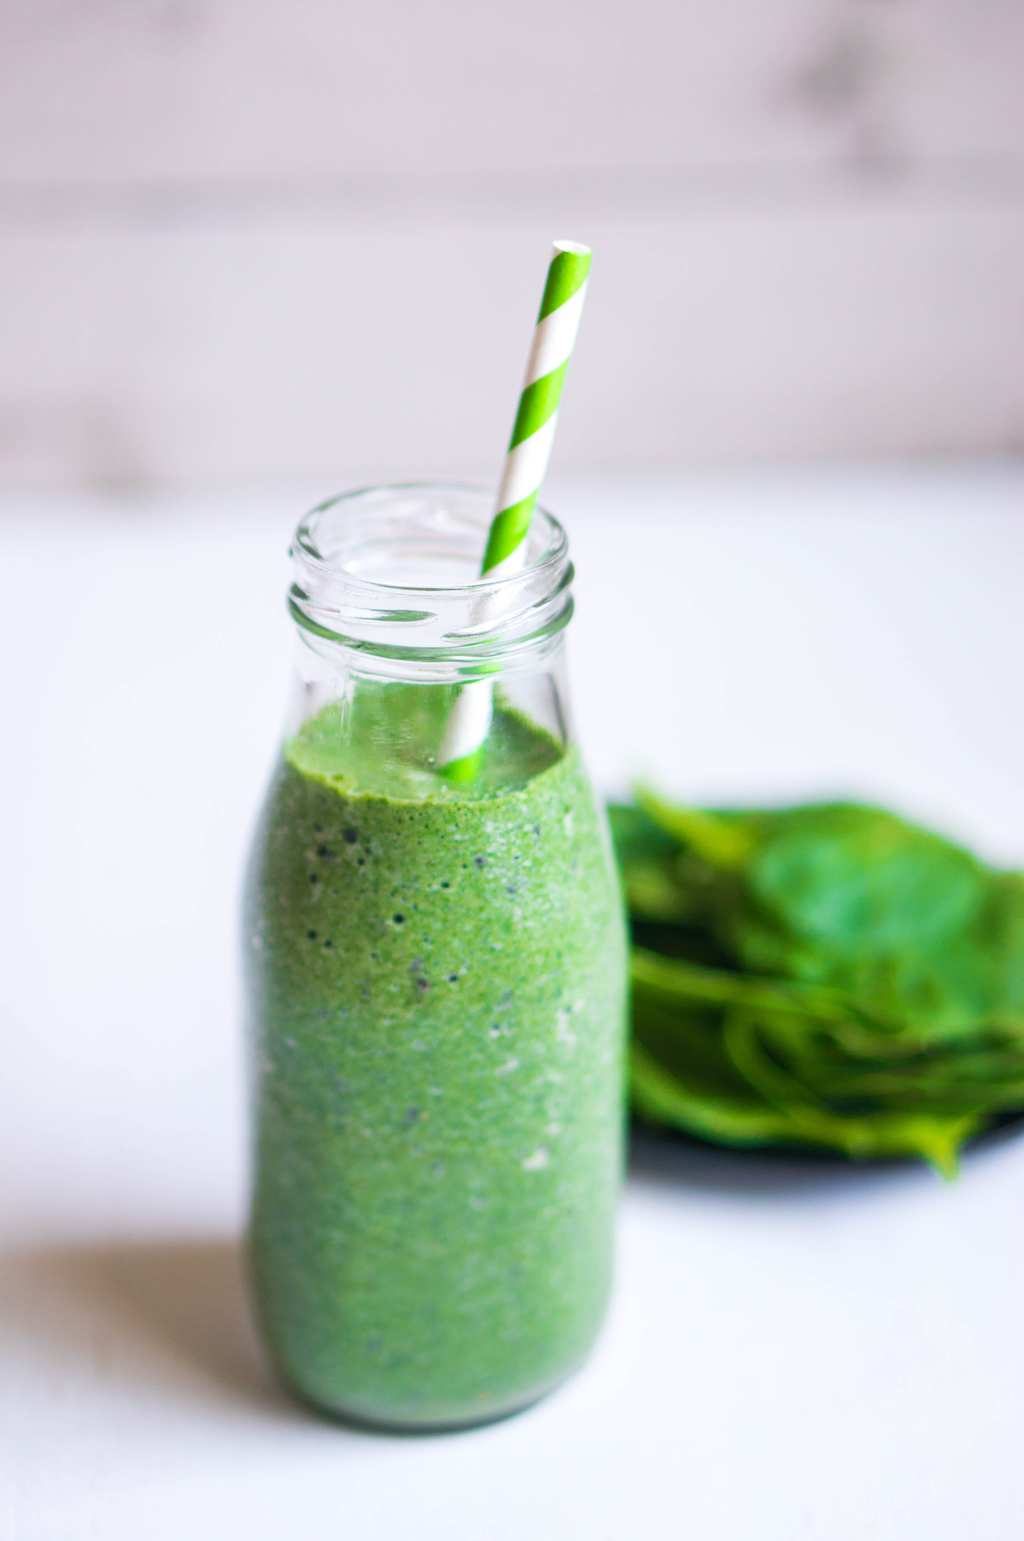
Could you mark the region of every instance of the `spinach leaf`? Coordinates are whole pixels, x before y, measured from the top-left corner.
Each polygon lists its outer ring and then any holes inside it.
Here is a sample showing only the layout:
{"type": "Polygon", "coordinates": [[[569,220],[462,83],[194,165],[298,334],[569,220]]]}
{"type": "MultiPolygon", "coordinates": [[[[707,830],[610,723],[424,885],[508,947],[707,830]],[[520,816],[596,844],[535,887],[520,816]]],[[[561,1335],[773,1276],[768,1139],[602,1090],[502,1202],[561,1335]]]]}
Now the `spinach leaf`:
{"type": "Polygon", "coordinates": [[[993,871],[964,848],[885,809],[847,802],[769,809],[692,809],[676,806],[644,788],[633,806],[611,808],[612,828],[634,931],[631,1096],[638,1115],[725,1143],[826,1145],[856,1157],[919,1155],[950,1175],[961,1143],[996,1116],[1024,1109],[1024,874],[993,871]]]}

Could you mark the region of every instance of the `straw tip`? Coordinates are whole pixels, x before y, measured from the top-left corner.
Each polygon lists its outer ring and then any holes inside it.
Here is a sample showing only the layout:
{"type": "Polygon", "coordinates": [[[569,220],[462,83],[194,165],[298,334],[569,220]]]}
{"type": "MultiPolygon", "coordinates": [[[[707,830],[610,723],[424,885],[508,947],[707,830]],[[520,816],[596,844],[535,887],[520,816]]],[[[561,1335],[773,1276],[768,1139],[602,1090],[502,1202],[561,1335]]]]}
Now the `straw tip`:
{"type": "Polygon", "coordinates": [[[570,240],[558,239],[553,242],[555,251],[582,257],[588,257],[592,256],[592,250],[588,245],[570,240]]]}

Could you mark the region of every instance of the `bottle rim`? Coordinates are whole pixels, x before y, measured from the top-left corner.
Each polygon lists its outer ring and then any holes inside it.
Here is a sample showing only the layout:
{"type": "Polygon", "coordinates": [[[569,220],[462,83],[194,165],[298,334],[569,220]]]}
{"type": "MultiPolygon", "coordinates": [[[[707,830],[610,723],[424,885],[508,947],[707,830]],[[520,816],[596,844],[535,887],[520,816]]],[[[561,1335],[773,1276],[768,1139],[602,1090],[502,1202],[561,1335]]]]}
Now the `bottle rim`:
{"type": "Polygon", "coordinates": [[[353,649],[381,660],[457,667],[460,679],[508,667],[552,643],[571,618],[573,573],[566,531],[550,510],[537,507],[526,541],[525,561],[519,571],[492,578],[476,574],[493,508],[493,494],[486,488],[466,482],[411,481],[362,487],[322,500],[298,523],[290,550],[294,573],[288,600],[290,612],[307,643],[353,649]]]}
{"type": "MultiPolygon", "coordinates": [[[[300,521],[296,528],[290,554],[316,567],[337,569],[333,559],[319,551],[317,537],[326,516],[382,496],[408,497],[469,496],[486,504],[488,524],[494,495],[482,484],[458,481],[433,481],[425,479],[366,485],[333,495],[314,506],[300,521]]],[[[456,584],[395,583],[380,579],[360,580],[372,587],[384,590],[457,593],[470,593],[475,597],[513,585],[527,575],[538,574],[556,566],[568,557],[568,537],[559,519],[539,503],[534,511],[528,543],[535,551],[537,533],[541,534],[542,548],[540,555],[528,560],[519,572],[495,577],[477,576],[456,584]]],[[[480,552],[485,548],[487,527],[484,523],[480,552]]]]}

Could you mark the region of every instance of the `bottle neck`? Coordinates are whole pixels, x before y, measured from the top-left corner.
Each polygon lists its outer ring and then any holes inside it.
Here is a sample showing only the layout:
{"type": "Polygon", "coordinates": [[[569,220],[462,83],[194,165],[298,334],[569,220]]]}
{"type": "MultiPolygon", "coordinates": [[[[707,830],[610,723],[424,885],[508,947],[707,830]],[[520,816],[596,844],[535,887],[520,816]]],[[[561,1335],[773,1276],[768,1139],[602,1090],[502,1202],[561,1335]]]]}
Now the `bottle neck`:
{"type": "Polygon", "coordinates": [[[444,759],[446,736],[461,688],[470,685],[487,698],[488,730],[487,776],[513,785],[526,767],[565,748],[571,737],[562,661],[566,629],[573,613],[571,565],[564,531],[550,515],[538,509],[525,544],[522,570],[495,580],[477,577],[490,517],[491,497],[479,490],[465,487],[413,486],[368,489],[323,503],[298,527],[292,548],[293,579],[288,602],[300,636],[298,686],[289,716],[289,734],[365,775],[371,765],[376,785],[390,786],[390,776],[428,796],[444,759]]]}
{"type": "Polygon", "coordinates": [[[554,667],[573,610],[571,565],[565,533],[554,517],[538,509],[525,543],[522,570],[494,580],[476,577],[489,523],[490,495],[476,488],[424,484],[364,489],[323,503],[299,525],[292,547],[293,575],[288,604],[306,652],[317,658],[319,669],[342,675],[425,684],[449,684],[548,671],[554,667]]]}
{"type": "Polygon", "coordinates": [[[538,771],[553,765],[574,741],[561,650],[554,651],[543,668],[517,671],[467,688],[487,693],[488,713],[479,762],[471,778],[454,782],[444,774],[446,738],[465,687],[384,677],[355,668],[318,670],[318,660],[307,652],[293,694],[286,731],[288,757],[308,773],[403,799],[457,795],[471,798],[524,784],[538,771]]]}

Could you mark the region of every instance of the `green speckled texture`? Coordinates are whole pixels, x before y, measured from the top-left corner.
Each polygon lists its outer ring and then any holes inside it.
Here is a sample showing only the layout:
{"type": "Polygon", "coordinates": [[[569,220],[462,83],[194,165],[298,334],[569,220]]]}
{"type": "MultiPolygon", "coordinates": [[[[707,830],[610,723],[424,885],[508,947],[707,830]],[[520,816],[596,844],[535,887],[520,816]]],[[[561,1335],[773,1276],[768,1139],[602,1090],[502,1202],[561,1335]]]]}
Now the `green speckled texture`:
{"type": "Polygon", "coordinates": [[[486,1420],[528,1404],[583,1360],[600,1326],[610,1285],[613,1223],[621,1163],[625,950],[622,910],[603,819],[578,758],[512,713],[497,712],[484,782],[461,792],[366,746],[381,718],[371,710],[357,733],[330,707],[291,742],[269,792],[248,877],[245,928],[247,991],[253,1039],[256,1128],[251,1250],[258,1310],[270,1350],[285,1376],[305,1397],[333,1412],[395,1426],[444,1426],[486,1420]]]}

